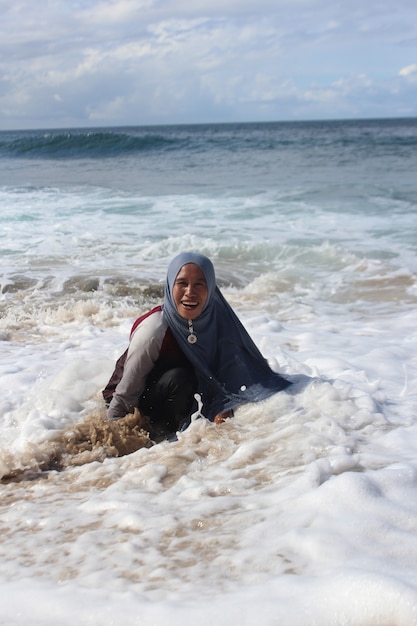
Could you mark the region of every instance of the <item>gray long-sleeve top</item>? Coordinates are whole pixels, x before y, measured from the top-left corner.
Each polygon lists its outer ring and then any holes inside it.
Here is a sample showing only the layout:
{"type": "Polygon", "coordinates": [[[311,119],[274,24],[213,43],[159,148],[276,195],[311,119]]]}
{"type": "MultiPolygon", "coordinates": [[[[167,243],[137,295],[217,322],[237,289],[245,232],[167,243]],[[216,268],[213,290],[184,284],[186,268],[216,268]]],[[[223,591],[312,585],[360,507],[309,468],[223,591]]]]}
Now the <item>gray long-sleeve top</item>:
{"type": "Polygon", "coordinates": [[[154,367],[159,357],[163,341],[168,328],[168,324],[161,310],[156,310],[142,321],[134,331],[131,337],[122,378],[118,384],[106,414],[107,419],[114,420],[122,418],[127,414],[133,412],[138,403],[138,399],[145,389],[147,377],[154,367]]]}

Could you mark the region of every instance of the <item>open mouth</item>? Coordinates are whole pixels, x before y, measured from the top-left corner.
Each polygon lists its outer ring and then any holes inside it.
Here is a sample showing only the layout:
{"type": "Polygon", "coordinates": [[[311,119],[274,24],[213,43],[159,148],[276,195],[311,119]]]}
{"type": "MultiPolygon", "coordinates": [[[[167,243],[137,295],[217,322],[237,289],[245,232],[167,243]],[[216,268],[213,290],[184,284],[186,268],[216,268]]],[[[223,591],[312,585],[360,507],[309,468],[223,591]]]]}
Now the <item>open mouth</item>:
{"type": "Polygon", "coordinates": [[[195,302],[181,301],[181,305],[185,308],[191,310],[197,307],[199,303],[197,302],[195,302]]]}

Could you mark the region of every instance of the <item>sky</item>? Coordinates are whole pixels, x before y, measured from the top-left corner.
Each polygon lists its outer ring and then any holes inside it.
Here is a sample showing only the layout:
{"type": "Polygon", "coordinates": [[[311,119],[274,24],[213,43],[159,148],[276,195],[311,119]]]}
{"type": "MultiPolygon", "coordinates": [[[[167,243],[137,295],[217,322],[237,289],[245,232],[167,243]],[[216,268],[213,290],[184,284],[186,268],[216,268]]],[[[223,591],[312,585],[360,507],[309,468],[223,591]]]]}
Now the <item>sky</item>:
{"type": "Polygon", "coordinates": [[[166,124],[402,117],[417,117],[417,0],[41,0],[0,0],[0,130],[166,124]]]}

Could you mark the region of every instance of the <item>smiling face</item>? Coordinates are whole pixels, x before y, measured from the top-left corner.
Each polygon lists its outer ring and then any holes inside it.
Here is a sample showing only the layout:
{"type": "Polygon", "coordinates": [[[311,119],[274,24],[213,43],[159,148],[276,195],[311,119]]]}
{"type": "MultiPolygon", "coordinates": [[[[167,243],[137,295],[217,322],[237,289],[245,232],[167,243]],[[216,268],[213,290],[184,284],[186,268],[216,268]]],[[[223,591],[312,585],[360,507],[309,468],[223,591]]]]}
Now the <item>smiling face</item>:
{"type": "Polygon", "coordinates": [[[193,263],[188,263],[182,267],[176,277],[172,292],[172,296],[178,312],[183,318],[193,320],[197,318],[201,313],[206,303],[208,295],[208,291],[205,277],[199,266],[193,263]]]}

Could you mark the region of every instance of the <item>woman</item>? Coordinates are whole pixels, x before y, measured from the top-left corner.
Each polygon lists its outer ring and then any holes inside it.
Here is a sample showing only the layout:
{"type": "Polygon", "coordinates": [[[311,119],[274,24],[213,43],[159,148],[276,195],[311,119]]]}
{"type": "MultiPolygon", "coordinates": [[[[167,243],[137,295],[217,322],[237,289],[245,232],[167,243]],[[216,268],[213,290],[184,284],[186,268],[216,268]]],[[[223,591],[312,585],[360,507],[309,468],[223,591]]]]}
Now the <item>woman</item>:
{"type": "Polygon", "coordinates": [[[204,416],[217,423],[232,415],[233,409],[245,403],[259,401],[289,386],[290,382],[273,372],[216,285],[214,268],[210,260],[202,254],[187,252],[174,257],[168,268],[163,305],[157,307],[137,320],[133,325],[129,348],[116,364],[116,370],[102,394],[109,405],[106,417],[112,420],[121,418],[138,406],[141,414],[149,417],[151,434],[160,439],[188,425],[193,408],[195,392],[201,396],[204,416]]]}

